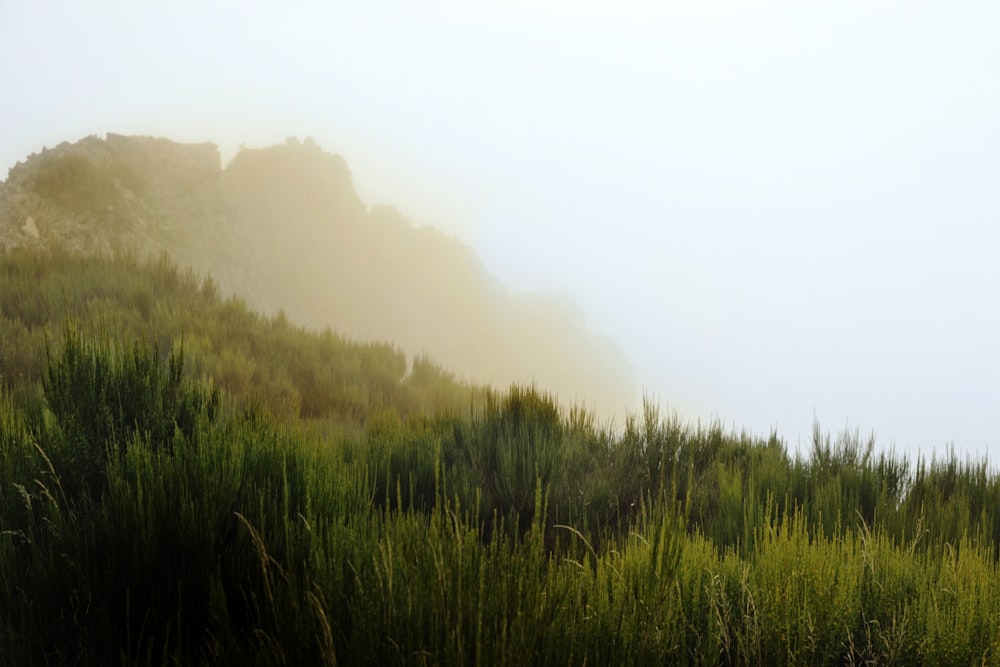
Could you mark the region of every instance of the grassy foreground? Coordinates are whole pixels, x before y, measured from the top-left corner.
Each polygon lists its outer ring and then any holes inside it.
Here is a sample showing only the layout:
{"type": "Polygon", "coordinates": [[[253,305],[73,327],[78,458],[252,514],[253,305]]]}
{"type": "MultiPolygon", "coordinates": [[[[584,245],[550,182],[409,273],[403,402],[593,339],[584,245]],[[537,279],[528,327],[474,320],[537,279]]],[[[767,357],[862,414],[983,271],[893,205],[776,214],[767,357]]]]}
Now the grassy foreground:
{"type": "Polygon", "coordinates": [[[17,253],[0,258],[0,665],[592,664],[1000,664],[1000,478],[982,461],[905,461],[848,432],[834,441],[817,431],[809,458],[790,456],[779,440],[684,423],[649,406],[617,430],[597,425],[583,410],[564,411],[545,393],[517,386],[500,393],[462,385],[425,359],[411,365],[392,347],[355,343],[258,316],[168,264],[17,253]]]}

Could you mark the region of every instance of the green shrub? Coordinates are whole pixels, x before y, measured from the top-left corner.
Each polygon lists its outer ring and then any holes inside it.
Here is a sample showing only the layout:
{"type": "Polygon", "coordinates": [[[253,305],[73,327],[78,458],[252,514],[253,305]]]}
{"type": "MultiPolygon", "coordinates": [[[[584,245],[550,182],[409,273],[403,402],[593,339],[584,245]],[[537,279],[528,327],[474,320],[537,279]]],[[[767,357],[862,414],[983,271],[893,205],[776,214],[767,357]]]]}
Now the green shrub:
{"type": "Polygon", "coordinates": [[[172,351],[165,363],[153,344],[141,341],[114,344],[100,338],[87,340],[77,328],[67,325],[61,347],[57,353],[47,346],[47,363],[43,377],[45,397],[63,437],[63,452],[66,456],[67,470],[73,470],[84,491],[98,495],[103,489],[109,452],[124,447],[129,438],[138,435],[154,450],[171,451],[176,436],[193,439],[198,418],[214,419],[218,406],[218,393],[203,390],[183,376],[183,350],[172,351]]]}
{"type": "Polygon", "coordinates": [[[539,485],[546,489],[557,482],[564,453],[562,423],[559,409],[553,398],[534,389],[514,386],[503,396],[488,390],[478,412],[474,414],[467,431],[459,431],[460,446],[477,475],[484,499],[483,509],[487,518],[495,515],[519,517],[522,534],[532,522],[535,505],[535,492],[539,485]]]}

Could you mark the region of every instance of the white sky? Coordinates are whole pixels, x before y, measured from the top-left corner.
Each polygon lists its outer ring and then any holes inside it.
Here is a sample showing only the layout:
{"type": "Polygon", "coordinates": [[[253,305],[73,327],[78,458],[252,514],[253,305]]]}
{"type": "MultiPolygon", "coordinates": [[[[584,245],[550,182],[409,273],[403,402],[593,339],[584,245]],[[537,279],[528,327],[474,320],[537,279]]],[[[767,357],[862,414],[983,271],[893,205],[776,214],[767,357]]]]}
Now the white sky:
{"type": "Polygon", "coordinates": [[[855,427],[900,451],[929,453],[953,441],[957,451],[983,454],[999,442],[1000,389],[1000,2],[767,1],[439,2],[358,1],[312,3],[176,2],[156,8],[134,2],[0,2],[0,171],[42,147],[108,131],[217,142],[229,158],[241,143],[256,147],[306,135],[348,159],[361,195],[369,203],[393,203],[418,223],[434,224],[474,245],[492,271],[513,288],[546,288],[574,293],[593,327],[617,338],[645,387],[666,407],[766,434],[773,426],[792,448],[807,445],[814,414],[827,431],[855,427]]]}

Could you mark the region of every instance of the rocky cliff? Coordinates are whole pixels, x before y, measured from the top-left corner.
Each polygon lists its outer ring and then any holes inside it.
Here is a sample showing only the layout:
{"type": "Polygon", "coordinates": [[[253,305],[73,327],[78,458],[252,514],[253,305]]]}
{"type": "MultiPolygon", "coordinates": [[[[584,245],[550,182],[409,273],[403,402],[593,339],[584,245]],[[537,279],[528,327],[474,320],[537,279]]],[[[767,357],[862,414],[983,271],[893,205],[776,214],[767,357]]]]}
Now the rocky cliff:
{"type": "Polygon", "coordinates": [[[635,397],[635,388],[630,369],[614,343],[587,330],[582,313],[569,298],[536,294],[515,296],[486,271],[470,247],[431,228],[415,228],[400,212],[388,206],[366,207],[355,190],[344,158],[323,151],[311,140],[240,152],[223,170],[217,147],[211,144],[179,144],[166,139],[108,134],[41,151],[10,169],[7,180],[0,184],[0,247],[57,243],[83,253],[107,253],[125,249],[155,255],[166,253],[177,263],[212,275],[224,291],[236,293],[264,312],[283,310],[292,319],[312,328],[329,327],[353,337],[391,341],[412,355],[427,354],[466,379],[497,384],[534,381],[568,401],[579,400],[597,407],[601,415],[620,410],[635,397]]]}

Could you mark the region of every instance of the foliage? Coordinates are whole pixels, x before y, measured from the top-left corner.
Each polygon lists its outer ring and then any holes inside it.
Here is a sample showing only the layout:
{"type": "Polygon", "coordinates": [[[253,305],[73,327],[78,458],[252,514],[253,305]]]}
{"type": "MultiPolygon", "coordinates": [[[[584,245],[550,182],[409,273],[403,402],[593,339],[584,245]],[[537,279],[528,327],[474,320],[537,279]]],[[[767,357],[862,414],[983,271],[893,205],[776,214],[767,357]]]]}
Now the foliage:
{"type": "Polygon", "coordinates": [[[185,366],[199,379],[209,381],[239,407],[257,405],[276,415],[332,420],[361,428],[370,414],[391,406],[405,415],[467,408],[474,390],[425,359],[414,361],[414,372],[407,374],[407,358],[390,344],[350,341],[328,330],[317,333],[292,325],[282,313],[270,318],[254,314],[237,298],[222,299],[214,280],[183,272],[165,257],[148,263],[127,252],[111,257],[85,257],[58,248],[0,251],[0,368],[0,385],[40,383],[47,337],[58,335],[70,320],[84,333],[115,331],[123,338],[147,338],[160,350],[183,344],[185,366]]]}
{"type": "Polygon", "coordinates": [[[535,508],[535,491],[539,485],[549,489],[561,469],[562,427],[558,406],[552,398],[514,386],[504,397],[488,391],[480,409],[467,429],[456,431],[457,445],[476,474],[478,485],[484,496],[483,510],[487,518],[495,514],[519,517],[521,532],[528,530],[535,508]]]}
{"type": "Polygon", "coordinates": [[[405,358],[389,345],[350,343],[331,332],[309,333],[279,317],[263,318],[165,262],[144,263],[129,257],[100,260],[13,253],[0,256],[1,359],[0,406],[0,664],[517,664],[1000,664],[1000,477],[984,462],[945,457],[911,464],[851,432],[830,439],[817,428],[810,457],[790,456],[775,433],[763,439],[661,415],[650,403],[617,431],[531,387],[481,392],[457,383],[425,358],[408,370],[405,358]]]}
{"type": "Polygon", "coordinates": [[[68,326],[58,355],[47,349],[48,362],[42,380],[46,402],[52,413],[60,436],[60,452],[66,454],[66,469],[75,471],[82,479],[82,490],[94,493],[103,492],[103,477],[108,464],[108,451],[119,450],[133,436],[141,437],[153,450],[172,449],[176,438],[193,439],[198,418],[213,419],[218,408],[219,392],[205,390],[183,377],[183,350],[171,352],[165,366],[154,346],[138,341],[113,345],[102,339],[87,342],[79,331],[68,326]]]}

